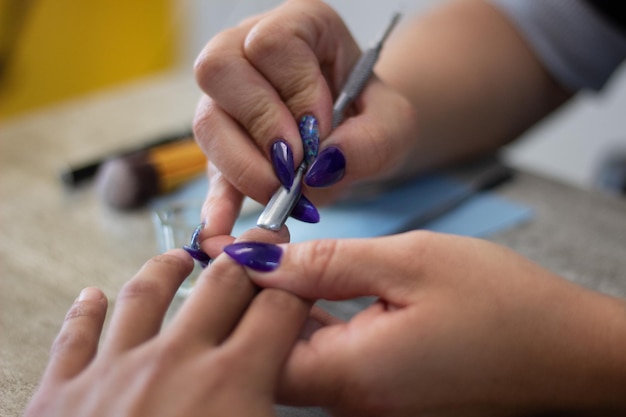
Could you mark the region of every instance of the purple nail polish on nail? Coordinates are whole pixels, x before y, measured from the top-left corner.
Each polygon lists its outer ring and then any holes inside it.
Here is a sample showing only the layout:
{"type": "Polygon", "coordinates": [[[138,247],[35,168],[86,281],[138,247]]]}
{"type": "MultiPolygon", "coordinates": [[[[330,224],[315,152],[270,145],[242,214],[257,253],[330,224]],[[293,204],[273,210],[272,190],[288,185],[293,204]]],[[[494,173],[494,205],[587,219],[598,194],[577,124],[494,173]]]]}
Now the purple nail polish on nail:
{"type": "Polygon", "coordinates": [[[345,173],[346,161],[342,151],[336,147],[332,146],[323,150],[311,165],[309,170],[305,177],[305,183],[312,187],[323,187],[333,185],[342,179],[345,173]]]}
{"type": "Polygon", "coordinates": [[[206,268],[211,260],[211,258],[204,252],[200,249],[196,249],[191,247],[187,245],[184,245],[183,248],[190,256],[200,264],[202,268],[206,268]]]}
{"type": "Polygon", "coordinates": [[[224,252],[239,264],[261,272],[268,272],[276,269],[279,265],[282,254],[282,249],[277,245],[261,242],[239,242],[224,247],[224,252]]]}
{"type": "Polygon", "coordinates": [[[201,232],[205,225],[205,223],[200,223],[196,228],[193,233],[189,245],[184,245],[183,248],[194,259],[199,262],[202,268],[206,268],[211,260],[208,254],[202,251],[200,247],[199,237],[201,232]]]}
{"type": "Polygon", "coordinates": [[[273,143],[271,150],[271,159],[274,170],[281,184],[290,191],[295,175],[293,154],[287,142],[281,139],[273,143]]]}
{"type": "Polygon", "coordinates": [[[304,222],[309,223],[318,223],[320,219],[320,215],[317,209],[310,200],[309,200],[302,194],[292,211],[290,215],[291,217],[304,222]]]}
{"type": "Polygon", "coordinates": [[[306,115],[301,118],[299,125],[299,129],[304,148],[305,160],[307,164],[311,164],[317,156],[319,151],[319,132],[317,119],[311,115],[306,115]]]}

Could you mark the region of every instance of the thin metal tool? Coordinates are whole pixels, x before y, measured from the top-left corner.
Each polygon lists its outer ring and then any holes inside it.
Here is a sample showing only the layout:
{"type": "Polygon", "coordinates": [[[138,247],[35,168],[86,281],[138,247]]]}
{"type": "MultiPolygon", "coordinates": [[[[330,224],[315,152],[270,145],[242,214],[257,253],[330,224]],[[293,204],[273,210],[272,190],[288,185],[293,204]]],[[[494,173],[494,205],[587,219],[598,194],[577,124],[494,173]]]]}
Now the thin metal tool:
{"type": "MultiPolygon", "coordinates": [[[[337,127],[342,121],[346,110],[351,103],[362,91],[373,72],[373,68],[380,54],[383,44],[401,17],[401,13],[395,13],[382,34],[374,44],[364,52],[352,70],[343,88],[333,106],[333,129],[337,127]]],[[[275,193],[257,220],[257,226],[263,228],[274,231],[278,231],[286,221],[301,194],[303,177],[307,169],[307,165],[304,160],[297,168],[292,186],[290,190],[281,186],[275,193]]]]}
{"type": "Polygon", "coordinates": [[[514,170],[507,166],[496,160],[492,162],[486,167],[476,174],[472,175],[467,181],[466,186],[461,192],[442,202],[426,211],[419,214],[397,229],[394,233],[399,233],[411,230],[419,229],[451,212],[479,193],[493,189],[512,179],[515,174],[514,170]]]}

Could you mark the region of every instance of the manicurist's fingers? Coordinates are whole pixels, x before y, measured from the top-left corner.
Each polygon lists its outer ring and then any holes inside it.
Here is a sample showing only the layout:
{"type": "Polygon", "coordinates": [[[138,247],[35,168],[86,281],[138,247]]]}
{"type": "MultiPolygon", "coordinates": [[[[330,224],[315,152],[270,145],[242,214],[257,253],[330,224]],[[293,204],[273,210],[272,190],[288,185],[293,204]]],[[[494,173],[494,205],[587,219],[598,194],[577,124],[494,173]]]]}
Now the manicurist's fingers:
{"type": "Polygon", "coordinates": [[[249,275],[259,286],[280,288],[309,299],[340,300],[363,296],[377,296],[399,305],[407,304],[408,289],[418,284],[418,277],[414,276],[415,271],[419,271],[419,263],[421,259],[419,239],[414,239],[410,233],[399,235],[370,239],[331,239],[311,241],[273,247],[261,244],[257,245],[236,244],[226,247],[225,251],[238,262],[249,267],[249,275]]]}
{"type": "Polygon", "coordinates": [[[130,281],[124,285],[117,298],[115,308],[103,347],[103,354],[108,355],[114,354],[136,346],[144,342],[158,333],[167,310],[178,288],[191,271],[193,267],[193,262],[190,256],[182,250],[178,249],[150,259],[130,281]]]}
{"type": "MultiPolygon", "coordinates": [[[[248,133],[260,155],[264,155],[268,167],[269,145],[279,138],[296,142],[299,138],[298,126],[294,116],[286,106],[277,92],[267,79],[255,69],[243,54],[243,44],[250,28],[240,26],[223,32],[210,41],[196,61],[195,73],[199,85],[211,98],[217,107],[234,120],[240,129],[248,133]]],[[[216,109],[210,108],[206,111],[198,112],[194,122],[194,132],[199,143],[211,160],[218,162],[218,167],[231,181],[243,184],[250,183],[255,184],[259,181],[257,169],[243,171],[227,166],[233,161],[229,157],[233,149],[246,149],[238,139],[234,129],[222,130],[219,139],[212,135],[213,124],[218,118],[212,115],[216,109]],[[238,175],[243,177],[237,181],[238,175]],[[226,141],[223,135],[228,135],[226,141]]]]}
{"type": "Polygon", "coordinates": [[[200,87],[219,104],[219,106],[241,124],[256,139],[266,141],[270,138],[285,137],[297,137],[297,127],[293,117],[288,108],[281,104],[281,98],[273,87],[250,63],[244,54],[243,46],[250,27],[240,26],[225,31],[214,37],[205,47],[196,61],[195,68],[196,79],[200,87]]]}
{"type": "MultiPolygon", "coordinates": [[[[262,203],[267,202],[275,190],[280,184],[274,173],[267,157],[258,147],[254,140],[231,115],[227,114],[211,97],[203,96],[198,104],[194,121],[194,133],[197,141],[215,168],[208,168],[221,174],[240,192],[262,203]]],[[[225,229],[231,226],[231,221],[227,218],[227,223],[220,228],[225,229]]],[[[295,120],[291,119],[290,123],[295,124],[295,120]]],[[[233,212],[238,213],[239,207],[233,212]]]]}
{"type": "MultiPolygon", "coordinates": [[[[346,75],[360,55],[360,49],[339,16],[333,9],[323,2],[300,1],[285,3],[273,13],[260,20],[252,27],[245,40],[244,47],[244,55],[253,66],[272,84],[291,112],[298,119],[306,114],[311,114],[319,120],[320,137],[326,137],[331,130],[332,116],[331,112],[333,96],[338,90],[346,75]],[[333,68],[332,73],[323,73],[327,68],[333,68]]],[[[297,151],[299,143],[292,143],[297,151]]]]}
{"type": "MultiPolygon", "coordinates": [[[[197,82],[209,98],[201,102],[197,112],[194,127],[196,138],[209,158],[238,190],[264,204],[277,187],[276,180],[268,177],[272,171],[271,160],[282,184],[289,187],[293,178],[294,161],[297,166],[304,157],[299,124],[303,116],[308,116],[305,132],[311,132],[311,143],[327,137],[332,128],[332,101],[360,53],[358,46],[337,13],[321,1],[292,1],[284,4],[271,13],[245,22],[218,35],[209,42],[196,61],[195,71],[197,82]]],[[[308,161],[315,157],[317,146],[308,144],[308,161]]]]}
{"type": "MultiPolygon", "coordinates": [[[[233,227],[240,212],[244,198],[243,194],[234,187],[212,163],[209,163],[208,169],[209,183],[209,189],[203,206],[201,215],[205,226],[201,234],[203,240],[210,237],[222,235],[230,235],[233,227]]],[[[271,174],[267,174],[269,179],[271,174]]]]}
{"type": "Polygon", "coordinates": [[[44,376],[44,380],[49,379],[55,381],[70,379],[82,371],[95,356],[107,309],[107,299],[99,289],[90,287],[83,290],[66,315],[62,328],[52,346],[48,367],[44,376]]]}

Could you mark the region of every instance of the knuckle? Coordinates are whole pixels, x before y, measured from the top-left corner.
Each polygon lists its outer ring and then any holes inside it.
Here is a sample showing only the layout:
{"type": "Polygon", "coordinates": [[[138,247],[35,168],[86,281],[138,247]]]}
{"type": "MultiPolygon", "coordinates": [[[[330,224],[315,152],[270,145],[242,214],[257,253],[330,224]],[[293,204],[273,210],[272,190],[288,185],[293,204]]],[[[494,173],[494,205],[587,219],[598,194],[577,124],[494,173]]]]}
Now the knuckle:
{"type": "Polygon", "coordinates": [[[370,170],[379,173],[386,173],[391,169],[396,166],[394,147],[389,146],[389,141],[385,139],[390,136],[384,127],[377,123],[373,123],[366,126],[366,133],[365,137],[369,138],[370,158],[367,165],[370,170]]]}
{"type": "Polygon", "coordinates": [[[251,135],[260,142],[266,139],[275,139],[271,137],[276,126],[280,125],[280,116],[271,97],[264,94],[251,94],[246,98],[242,98],[239,109],[241,121],[251,135]]]}
{"type": "Polygon", "coordinates": [[[74,303],[67,313],[65,317],[65,322],[84,317],[91,318],[96,318],[100,316],[103,312],[103,305],[98,302],[94,302],[80,301],[74,303]]]}
{"type": "Polygon", "coordinates": [[[244,55],[253,62],[260,60],[264,60],[284,50],[288,40],[294,34],[283,24],[273,20],[267,21],[267,20],[259,23],[252,28],[245,39],[243,49],[244,55]]]}
{"type": "Polygon", "coordinates": [[[264,289],[257,297],[258,301],[271,306],[275,309],[286,312],[292,312],[297,311],[302,308],[303,302],[296,296],[288,292],[278,289],[270,289],[264,289]]]}
{"type": "Polygon", "coordinates": [[[407,243],[403,246],[410,255],[406,259],[411,260],[411,271],[418,276],[422,276],[426,266],[429,263],[430,259],[439,259],[432,254],[434,246],[437,245],[438,236],[436,233],[424,230],[414,230],[403,234],[402,237],[407,240],[407,243]]]}
{"type": "Polygon", "coordinates": [[[265,21],[256,25],[249,34],[244,45],[244,54],[248,60],[254,63],[269,62],[263,66],[271,65],[273,56],[287,56],[291,57],[289,66],[291,70],[288,77],[283,77],[277,87],[287,107],[294,110],[295,115],[299,116],[298,112],[308,108],[315,97],[319,96],[319,88],[321,77],[317,68],[319,64],[315,62],[309,62],[311,58],[304,50],[309,47],[299,37],[290,26],[280,22],[272,21],[265,21]]]}
{"type": "Polygon", "coordinates": [[[151,360],[152,365],[156,367],[165,367],[180,358],[188,349],[188,342],[181,338],[177,337],[169,337],[162,339],[154,351],[151,360]]]}
{"type": "Polygon", "coordinates": [[[413,230],[405,233],[405,237],[411,241],[413,249],[417,249],[419,253],[426,250],[432,246],[438,239],[438,234],[434,232],[426,230],[421,229],[419,230],[413,230]]]}
{"type": "Polygon", "coordinates": [[[215,102],[205,95],[199,102],[194,115],[192,128],[193,127],[194,136],[201,145],[205,145],[209,143],[214,136],[214,120],[217,110],[215,102]]]}
{"type": "Polygon", "coordinates": [[[179,274],[183,274],[188,272],[191,263],[184,260],[175,256],[167,254],[160,254],[149,259],[144,266],[144,268],[149,269],[155,268],[160,269],[165,269],[172,273],[179,274]]]}
{"type": "Polygon", "coordinates": [[[236,29],[228,29],[215,36],[204,48],[198,56],[193,65],[193,69],[196,80],[200,87],[208,93],[211,89],[212,84],[214,80],[219,80],[221,76],[228,73],[230,69],[238,60],[234,59],[232,54],[226,53],[228,49],[226,45],[229,38],[233,36],[236,29]]]}
{"type": "Polygon", "coordinates": [[[310,246],[307,247],[307,250],[299,251],[297,255],[297,261],[304,269],[314,271],[314,275],[323,279],[332,273],[338,251],[339,241],[332,239],[324,239],[310,242],[310,246]]]}
{"type": "Polygon", "coordinates": [[[314,100],[321,95],[319,88],[320,84],[318,80],[318,74],[310,68],[303,68],[297,75],[286,81],[282,88],[282,95],[287,98],[285,101],[288,107],[292,109],[308,109],[314,100]]]}
{"type": "Polygon", "coordinates": [[[117,297],[117,301],[118,303],[130,300],[143,299],[147,299],[153,303],[165,298],[165,292],[163,287],[158,281],[147,279],[136,279],[130,281],[123,286],[117,297]]]}
{"type": "Polygon", "coordinates": [[[55,355],[58,353],[87,345],[93,338],[93,327],[99,327],[104,319],[105,307],[100,303],[88,302],[83,301],[74,303],[65,316],[63,328],[54,341],[51,347],[51,355],[55,355]],[[69,327],[65,326],[78,319],[88,320],[82,324],[90,323],[90,325],[73,325],[69,327]]]}
{"type": "Polygon", "coordinates": [[[200,279],[210,280],[215,285],[228,290],[228,293],[237,294],[250,291],[252,293],[254,287],[247,275],[243,272],[241,266],[232,262],[226,262],[226,258],[223,257],[212,264],[208,274],[202,274],[200,279]]]}
{"type": "Polygon", "coordinates": [[[209,160],[219,159],[218,157],[225,147],[232,146],[228,140],[229,136],[224,134],[224,125],[223,120],[224,112],[214,100],[206,95],[199,103],[195,113],[192,126],[195,139],[209,160]]]}

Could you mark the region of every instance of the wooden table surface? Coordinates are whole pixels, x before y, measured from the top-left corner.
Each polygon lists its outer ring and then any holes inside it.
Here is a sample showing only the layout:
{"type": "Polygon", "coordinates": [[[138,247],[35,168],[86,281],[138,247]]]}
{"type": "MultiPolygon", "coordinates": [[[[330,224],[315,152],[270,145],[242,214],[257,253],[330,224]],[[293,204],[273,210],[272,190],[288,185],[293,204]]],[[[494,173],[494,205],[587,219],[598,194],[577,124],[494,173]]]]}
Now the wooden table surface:
{"type": "MultiPolygon", "coordinates": [[[[147,258],[157,253],[150,213],[146,209],[122,213],[104,207],[89,186],[70,192],[61,185],[58,175],[64,164],[83,161],[171,131],[181,130],[190,126],[199,93],[190,72],[166,74],[5,121],[0,127],[0,416],[19,416],[35,387],[46,363],[49,347],[69,306],[83,287],[94,285],[104,290],[113,306],[116,294],[147,258]]],[[[626,202],[577,189],[538,176],[522,173],[515,180],[498,191],[505,196],[535,209],[535,216],[531,222],[495,235],[491,239],[518,251],[542,265],[576,282],[618,296],[626,297],[626,202]]]]}

